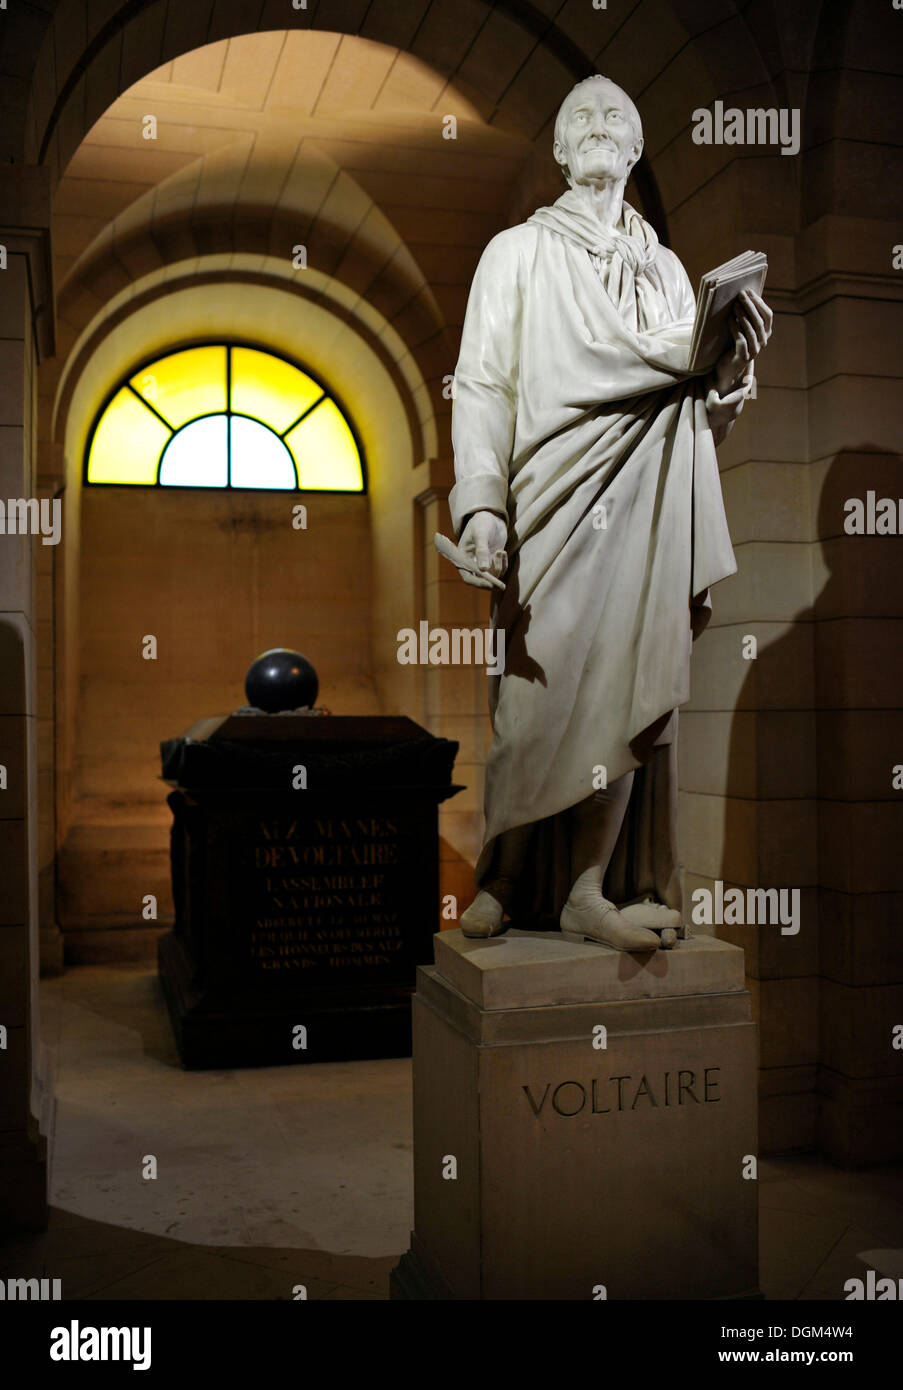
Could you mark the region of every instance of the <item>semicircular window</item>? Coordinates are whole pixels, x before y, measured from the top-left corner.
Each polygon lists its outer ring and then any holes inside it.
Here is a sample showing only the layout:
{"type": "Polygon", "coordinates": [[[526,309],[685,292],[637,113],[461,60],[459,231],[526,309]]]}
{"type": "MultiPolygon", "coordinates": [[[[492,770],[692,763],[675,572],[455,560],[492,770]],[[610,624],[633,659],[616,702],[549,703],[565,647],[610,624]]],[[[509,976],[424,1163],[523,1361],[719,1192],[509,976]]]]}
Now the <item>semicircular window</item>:
{"type": "Polygon", "coordinates": [[[108,399],[95,420],[86,452],[85,479],[89,484],[359,492],[366,490],[362,453],[352,426],[331,393],[309,372],[281,357],[248,345],[226,343],[191,347],[163,355],[134,372],[108,399]]]}

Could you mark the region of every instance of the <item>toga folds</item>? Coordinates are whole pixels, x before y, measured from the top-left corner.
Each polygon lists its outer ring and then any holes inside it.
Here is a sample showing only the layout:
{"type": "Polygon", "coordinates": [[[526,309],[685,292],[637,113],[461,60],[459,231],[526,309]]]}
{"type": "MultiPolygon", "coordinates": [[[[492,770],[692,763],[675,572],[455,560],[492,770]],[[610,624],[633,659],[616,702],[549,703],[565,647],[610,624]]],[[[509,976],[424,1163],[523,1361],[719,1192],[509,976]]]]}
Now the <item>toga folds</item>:
{"type": "Polygon", "coordinates": [[[606,232],[569,191],[552,206],[492,239],[481,259],[471,288],[455,379],[453,434],[456,481],[449,500],[457,537],[474,511],[489,509],[508,521],[506,588],[493,596],[492,624],[506,633],[504,674],[489,677],[493,738],[485,770],[485,841],[476,869],[477,884],[489,882],[496,838],[509,828],[535,826],[513,916],[518,925],[555,926],[570,886],[567,811],[600,787],[637,768],[627,813],[603,892],[619,903],[648,892],[680,909],[680,879],[675,841],[677,707],[688,700],[691,644],[710,614],[709,587],[735,571],[703,381],[685,371],[696,300],[678,257],[659,244],[652,227],[625,203],[617,228],[606,232]]]}

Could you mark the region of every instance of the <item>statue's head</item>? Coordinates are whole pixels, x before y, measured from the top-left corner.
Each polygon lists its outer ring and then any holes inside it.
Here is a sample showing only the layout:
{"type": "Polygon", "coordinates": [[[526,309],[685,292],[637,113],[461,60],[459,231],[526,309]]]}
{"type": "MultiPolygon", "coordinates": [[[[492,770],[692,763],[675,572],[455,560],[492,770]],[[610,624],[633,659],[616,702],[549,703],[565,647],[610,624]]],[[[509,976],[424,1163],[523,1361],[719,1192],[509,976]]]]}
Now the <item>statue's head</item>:
{"type": "Polygon", "coordinates": [[[643,149],[642,125],[638,111],[630,97],[616,84],[602,75],[594,75],[576,84],[563,101],[556,119],[554,133],[554,155],[570,185],[626,180],[643,149]]]}

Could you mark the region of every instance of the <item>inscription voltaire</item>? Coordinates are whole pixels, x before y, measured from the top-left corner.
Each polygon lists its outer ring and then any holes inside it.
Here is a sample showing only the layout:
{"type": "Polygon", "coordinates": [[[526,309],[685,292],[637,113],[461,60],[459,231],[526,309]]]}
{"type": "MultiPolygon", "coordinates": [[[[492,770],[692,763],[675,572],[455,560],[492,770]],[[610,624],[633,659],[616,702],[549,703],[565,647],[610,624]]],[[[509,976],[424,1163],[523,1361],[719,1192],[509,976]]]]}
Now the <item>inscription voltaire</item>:
{"type": "Polygon", "coordinates": [[[582,1113],[590,1102],[589,1113],[602,1114],[639,1109],[643,1102],[651,1108],[676,1108],[688,1103],[716,1103],[722,1098],[714,1093],[720,1083],[716,1075],[721,1067],[704,1068],[700,1079],[692,1069],[680,1069],[675,1072],[664,1072],[661,1081],[656,1078],[655,1091],[645,1073],[637,1080],[630,1074],[591,1079],[587,1086],[576,1080],[566,1080],[554,1086],[552,1082],[547,1082],[541,1096],[535,1096],[529,1084],[522,1087],[534,1114],[539,1117],[548,1101],[557,1115],[570,1117],[582,1113]]]}

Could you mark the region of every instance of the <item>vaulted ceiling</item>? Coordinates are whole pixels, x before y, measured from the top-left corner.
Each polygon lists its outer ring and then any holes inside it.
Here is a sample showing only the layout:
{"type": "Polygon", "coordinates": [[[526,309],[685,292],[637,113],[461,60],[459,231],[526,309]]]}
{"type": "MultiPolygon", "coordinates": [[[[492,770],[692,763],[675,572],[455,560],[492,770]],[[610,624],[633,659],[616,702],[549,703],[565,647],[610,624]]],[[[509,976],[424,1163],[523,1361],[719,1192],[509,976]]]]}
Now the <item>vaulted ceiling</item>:
{"type": "MultiPolygon", "coordinates": [[[[406,272],[413,285],[427,277],[445,320],[460,323],[468,280],[482,245],[504,224],[506,203],[531,147],[528,141],[487,126],[473,103],[414,56],[379,44],[341,34],[268,32],[219,42],[173,60],[133,86],[100,118],[70,161],[54,202],[57,285],[63,286],[80,256],[85,264],[126,245],[139,229],[257,217],[263,250],[291,257],[294,245],[317,242],[318,221],[334,230],[317,263],[331,271],[345,247],[337,237],[373,243],[389,258],[405,247],[406,272]],[[282,226],[282,245],[269,243],[269,228],[274,220],[282,226]],[[455,138],[444,138],[446,115],[456,118],[455,138]],[[145,138],[146,116],[155,118],[155,138],[145,138]]],[[[213,245],[186,227],[185,255],[198,254],[213,245]]],[[[141,268],[124,254],[123,263],[133,274],[141,268]]]]}
{"type": "MultiPolygon", "coordinates": [[[[439,412],[449,409],[441,394],[441,377],[452,370],[470,280],[481,249],[506,222],[506,208],[533,148],[527,139],[487,125],[477,103],[413,55],[358,37],[320,32],[264,32],[214,43],[175,59],[134,84],[96,122],[70,161],[54,195],[54,243],[59,322],[58,358],[42,376],[42,392],[50,394],[68,352],[89,327],[150,287],[202,272],[295,279],[297,290],[335,302],[365,322],[397,362],[414,352],[439,412]]],[[[431,408],[419,408],[428,432],[431,408]]]]}

